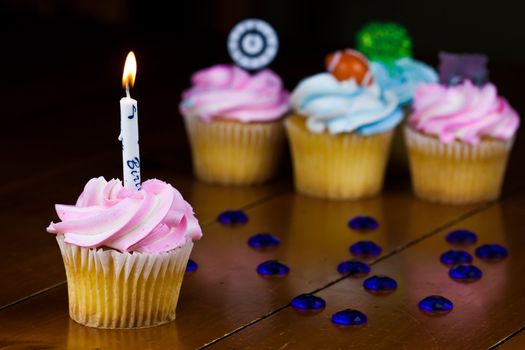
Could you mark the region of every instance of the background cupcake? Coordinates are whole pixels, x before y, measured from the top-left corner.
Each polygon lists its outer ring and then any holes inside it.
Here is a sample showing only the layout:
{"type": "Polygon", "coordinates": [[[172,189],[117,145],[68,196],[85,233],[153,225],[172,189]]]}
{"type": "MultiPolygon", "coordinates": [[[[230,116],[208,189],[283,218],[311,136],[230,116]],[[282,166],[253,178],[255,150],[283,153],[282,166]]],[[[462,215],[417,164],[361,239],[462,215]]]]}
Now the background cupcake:
{"type": "Polygon", "coordinates": [[[282,81],[275,73],[266,69],[252,75],[241,68],[230,65],[218,65],[199,71],[192,76],[192,87],[183,93],[180,110],[183,115],[191,145],[194,170],[199,179],[212,183],[246,185],[262,183],[274,176],[280,164],[284,142],[284,131],[281,118],[288,111],[289,94],[283,87],[282,81]]]}
{"type": "Polygon", "coordinates": [[[193,241],[201,238],[202,232],[191,207],[171,185],[158,180],[150,180],[143,183],[141,190],[135,192],[124,188],[119,180],[107,181],[101,177],[88,181],[75,205],[56,205],[56,210],[61,222],[49,224],[47,231],[56,235],[63,258],[67,275],[70,318],[79,323],[96,328],[135,328],[155,326],[175,319],[178,297],[185,270],[193,245],[193,241]]]}
{"type": "MultiPolygon", "coordinates": [[[[422,62],[412,58],[412,41],[405,27],[397,23],[391,22],[371,22],[362,28],[357,35],[357,48],[369,58],[371,69],[375,80],[382,90],[391,92],[395,94],[406,119],[411,112],[411,104],[415,90],[421,84],[438,82],[438,75],[434,68],[422,62]]],[[[406,162],[406,153],[403,138],[403,134],[400,130],[394,137],[392,152],[392,158],[398,162],[406,162]]]]}
{"type": "Polygon", "coordinates": [[[292,94],[291,101],[294,112],[286,121],[286,127],[291,146],[294,169],[295,186],[299,192],[314,196],[335,199],[353,199],[374,195],[381,190],[392,134],[395,127],[401,120],[402,114],[395,95],[389,92],[383,93],[378,85],[373,83],[366,58],[353,50],[344,50],[329,56],[327,60],[328,69],[333,73],[321,73],[307,78],[300,82],[292,94]]]}
{"type": "Polygon", "coordinates": [[[498,96],[496,87],[490,83],[484,83],[484,61],[472,56],[455,57],[449,56],[451,64],[441,66],[449,72],[442,78],[444,83],[451,82],[458,85],[427,84],[419,87],[414,96],[413,113],[405,130],[406,140],[409,153],[413,187],[417,196],[426,199],[446,203],[468,203],[492,200],[499,197],[509,154],[512,147],[515,134],[520,122],[518,115],[505,99],[498,96]],[[469,61],[475,63],[480,69],[473,68],[469,61]],[[472,80],[476,81],[481,86],[475,86],[472,80]]]}

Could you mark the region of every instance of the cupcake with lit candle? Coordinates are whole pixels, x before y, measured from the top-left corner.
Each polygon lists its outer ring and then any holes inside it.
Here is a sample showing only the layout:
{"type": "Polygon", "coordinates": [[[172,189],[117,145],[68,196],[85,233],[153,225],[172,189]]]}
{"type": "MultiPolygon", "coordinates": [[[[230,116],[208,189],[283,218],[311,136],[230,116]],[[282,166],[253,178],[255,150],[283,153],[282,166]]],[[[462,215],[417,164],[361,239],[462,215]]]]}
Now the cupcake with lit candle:
{"type": "Polygon", "coordinates": [[[265,69],[253,74],[239,67],[232,65],[216,65],[197,72],[191,77],[192,87],[183,93],[180,109],[184,119],[191,146],[194,170],[198,178],[206,182],[235,185],[246,185],[259,184],[273,177],[279,168],[285,139],[282,117],[289,111],[289,94],[284,88],[280,77],[270,70],[265,69]]]}
{"type": "Polygon", "coordinates": [[[301,81],[292,93],[291,102],[294,113],[287,119],[285,124],[291,146],[296,189],[301,193],[318,197],[334,199],[355,199],[374,195],[381,191],[393,130],[403,117],[396,96],[390,92],[385,92],[374,82],[366,57],[356,51],[348,49],[328,55],[326,61],[328,72],[316,74],[301,81]]]}
{"type": "Polygon", "coordinates": [[[138,138],[137,101],[130,97],[130,88],[133,84],[136,70],[135,56],[131,51],[126,61],[123,77],[123,85],[127,94],[121,101],[121,132],[124,178],[124,186],[120,180],[107,181],[102,177],[91,179],[85,186],[75,205],[56,205],[56,211],[60,221],[51,223],[47,229],[49,233],[55,234],[63,257],[67,279],[70,317],[75,321],[86,326],[101,328],[136,328],[156,326],[175,319],[180,288],[194,241],[200,239],[203,234],[191,207],[176,189],[169,184],[155,179],[141,182],[138,138]]]}
{"type": "Polygon", "coordinates": [[[413,112],[404,131],[409,154],[413,186],[416,195],[422,198],[438,202],[460,204],[493,200],[499,197],[508,159],[520,121],[517,113],[504,98],[498,95],[496,87],[486,81],[486,59],[480,55],[459,55],[441,54],[441,84],[429,84],[420,86],[414,95],[413,112]]]}
{"type": "Polygon", "coordinates": [[[102,177],[89,180],[75,205],[55,205],[60,222],[50,224],[47,231],[56,235],[66,269],[68,288],[70,317],[75,321],[88,326],[100,328],[135,328],[155,326],[175,319],[177,302],[187,263],[195,240],[200,239],[202,235],[200,227],[191,207],[174,187],[160,180],[149,180],[143,183],[141,189],[137,191],[124,188],[120,180],[107,181],[102,177]]]}

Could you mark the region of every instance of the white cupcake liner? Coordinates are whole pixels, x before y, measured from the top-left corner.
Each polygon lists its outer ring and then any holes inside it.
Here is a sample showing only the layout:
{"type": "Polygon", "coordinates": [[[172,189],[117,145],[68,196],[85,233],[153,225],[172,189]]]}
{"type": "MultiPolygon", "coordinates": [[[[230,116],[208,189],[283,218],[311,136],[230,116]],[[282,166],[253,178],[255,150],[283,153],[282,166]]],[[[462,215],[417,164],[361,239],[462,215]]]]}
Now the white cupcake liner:
{"type": "Polygon", "coordinates": [[[240,122],[219,120],[206,123],[202,121],[196,116],[186,116],[184,119],[191,146],[194,170],[198,178],[207,182],[225,184],[248,185],[261,183],[273,177],[279,168],[285,143],[285,134],[282,120],[267,122],[244,123],[240,122]]]}
{"type": "Polygon", "coordinates": [[[75,321],[86,326],[101,328],[136,328],[156,326],[174,320],[177,302],[186,267],[193,245],[191,240],[181,247],[168,252],[156,253],[127,252],[123,253],[112,249],[99,248],[97,249],[81,247],[64,242],[64,235],[57,235],[57,239],[62,255],[67,275],[70,317],[75,321]]]}
{"type": "Polygon", "coordinates": [[[414,130],[410,127],[406,126],[404,130],[407,147],[409,151],[410,166],[414,191],[419,197],[437,202],[461,204],[492,200],[499,197],[509,154],[513,145],[513,139],[505,140],[485,139],[475,146],[458,141],[450,143],[443,143],[436,137],[425,135],[414,130]]]}

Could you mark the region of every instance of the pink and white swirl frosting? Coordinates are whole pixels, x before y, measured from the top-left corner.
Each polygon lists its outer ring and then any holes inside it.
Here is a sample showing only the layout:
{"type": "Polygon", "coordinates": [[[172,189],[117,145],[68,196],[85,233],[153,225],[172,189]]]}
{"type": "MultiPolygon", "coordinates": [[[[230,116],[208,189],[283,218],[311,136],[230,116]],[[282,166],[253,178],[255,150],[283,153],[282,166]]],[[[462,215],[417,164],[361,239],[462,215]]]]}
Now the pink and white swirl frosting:
{"type": "Polygon", "coordinates": [[[425,84],[418,87],[415,92],[413,106],[414,112],[408,122],[411,127],[424,133],[437,136],[443,143],[450,143],[457,140],[473,145],[478,144],[483,137],[505,140],[512,139],[520,123],[519,115],[509,104],[507,100],[497,95],[497,88],[492,84],[486,84],[481,87],[477,87],[468,80],[459,85],[447,86],[436,84],[425,84]]]}
{"type": "Polygon", "coordinates": [[[56,211],[61,222],[50,224],[46,231],[55,234],[63,234],[66,242],[79,246],[92,248],[105,247],[113,248],[123,252],[133,251],[153,253],[165,252],[184,245],[189,240],[199,240],[202,236],[201,229],[190,205],[185,201],[180,193],[168,183],[155,179],[144,182],[140,191],[133,191],[123,188],[121,180],[112,179],[108,182],[102,177],[91,179],[86,185],[75,205],[56,205],[56,211]]]}
{"type": "Polygon", "coordinates": [[[281,79],[270,70],[266,69],[252,75],[241,68],[231,65],[216,65],[196,72],[191,78],[193,86],[183,93],[180,110],[184,117],[197,116],[207,122],[220,118],[244,122],[265,122],[275,120],[283,116],[289,110],[289,92],[284,89],[281,79]]]}

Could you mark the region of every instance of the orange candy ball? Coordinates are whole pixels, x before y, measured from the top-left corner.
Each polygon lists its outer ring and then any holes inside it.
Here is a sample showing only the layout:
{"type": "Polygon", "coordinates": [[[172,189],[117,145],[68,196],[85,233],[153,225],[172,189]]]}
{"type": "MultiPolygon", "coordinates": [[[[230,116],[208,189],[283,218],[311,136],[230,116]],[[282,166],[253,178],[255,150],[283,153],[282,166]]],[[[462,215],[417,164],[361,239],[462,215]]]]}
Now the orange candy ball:
{"type": "MultiPolygon", "coordinates": [[[[333,74],[339,81],[347,80],[351,78],[354,78],[358,84],[362,85],[369,70],[369,66],[368,61],[365,56],[356,51],[349,49],[342,51],[337,51],[326,56],[325,63],[327,70],[333,74]]],[[[370,83],[370,81],[364,83],[370,83]]]]}

